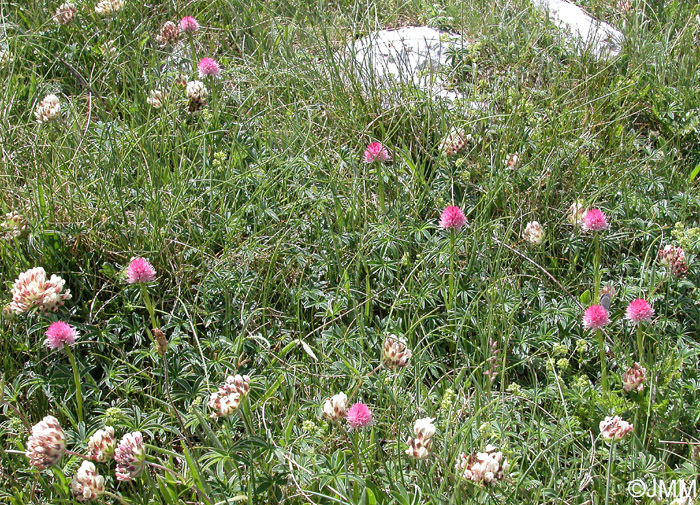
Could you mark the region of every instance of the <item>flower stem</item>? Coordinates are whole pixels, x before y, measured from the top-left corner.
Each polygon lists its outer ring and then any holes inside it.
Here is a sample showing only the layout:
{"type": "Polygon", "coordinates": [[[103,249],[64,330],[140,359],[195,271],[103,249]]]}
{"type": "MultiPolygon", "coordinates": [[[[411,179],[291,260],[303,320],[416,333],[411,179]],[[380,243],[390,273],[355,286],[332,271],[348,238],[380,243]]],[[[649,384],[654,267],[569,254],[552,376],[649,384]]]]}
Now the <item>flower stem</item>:
{"type": "Polygon", "coordinates": [[[158,327],[155,316],[155,311],[154,306],[151,299],[146,286],[144,283],[140,283],[141,292],[144,302],[149,313],[150,318],[153,329],[158,327]]]}
{"type": "Polygon", "coordinates": [[[611,470],[612,464],[614,457],[615,444],[616,443],[612,442],[610,449],[608,465],[607,469],[606,488],[605,505],[609,505],[610,492],[611,470]]]}
{"type": "Polygon", "coordinates": [[[450,261],[449,284],[449,288],[447,309],[448,313],[452,310],[454,299],[454,259],[455,251],[456,233],[454,229],[450,230],[450,261]]]}
{"type": "Polygon", "coordinates": [[[597,328],[596,333],[598,338],[599,348],[599,355],[601,366],[601,381],[603,393],[608,391],[607,373],[606,364],[605,341],[604,336],[601,330],[597,328]]]}
{"type": "Polygon", "coordinates": [[[637,336],[636,334],[638,353],[639,358],[639,362],[642,366],[644,363],[644,351],[643,336],[643,332],[641,324],[638,324],[637,327],[637,336]]]}
{"type": "Polygon", "coordinates": [[[83,402],[81,385],[80,376],[75,357],[69,345],[64,343],[64,349],[67,354],[72,367],[76,393],[76,401],[77,405],[78,417],[79,422],[84,422],[83,413],[83,402]]]}
{"type": "Polygon", "coordinates": [[[601,253],[599,233],[595,233],[594,240],[595,255],[594,258],[594,295],[593,300],[595,304],[599,303],[600,284],[601,280],[600,275],[600,269],[601,253]]]}

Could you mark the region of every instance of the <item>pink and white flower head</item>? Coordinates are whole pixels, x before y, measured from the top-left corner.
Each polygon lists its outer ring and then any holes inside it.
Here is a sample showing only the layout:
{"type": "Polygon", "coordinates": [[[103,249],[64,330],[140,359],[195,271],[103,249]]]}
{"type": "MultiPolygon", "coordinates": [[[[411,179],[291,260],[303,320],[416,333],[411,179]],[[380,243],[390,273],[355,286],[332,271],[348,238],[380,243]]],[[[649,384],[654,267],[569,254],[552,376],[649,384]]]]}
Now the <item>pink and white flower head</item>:
{"type": "Polygon", "coordinates": [[[379,142],[371,142],[366,148],[364,152],[363,158],[365,163],[382,162],[386,161],[391,160],[391,156],[387,149],[379,142]]]}
{"type": "Polygon", "coordinates": [[[57,9],[53,17],[55,22],[62,25],[66,25],[70,23],[75,17],[77,10],[74,4],[70,2],[67,2],[60,5],[57,9]]]}
{"type": "Polygon", "coordinates": [[[207,405],[213,410],[211,418],[225,417],[232,414],[238,409],[243,398],[249,393],[250,387],[250,378],[246,375],[228,376],[225,382],[216,392],[211,394],[207,405]]]}
{"type": "Polygon", "coordinates": [[[153,266],[146,259],[138,257],[131,260],[126,272],[127,282],[131,284],[138,283],[144,283],[153,281],[156,276],[156,272],[153,266]]]}
{"type": "Polygon", "coordinates": [[[509,168],[514,169],[518,167],[521,161],[519,155],[516,153],[510,156],[506,161],[505,159],[505,165],[509,168]]]}
{"type": "Polygon", "coordinates": [[[25,454],[29,459],[31,465],[40,470],[48,468],[56,464],[64,454],[66,450],[66,439],[65,434],[56,418],[52,416],[45,416],[43,420],[32,427],[32,434],[27,441],[25,454]]]}
{"type": "Polygon", "coordinates": [[[77,330],[72,326],[64,322],[58,321],[50,325],[45,334],[46,336],[45,345],[53,349],[63,348],[64,344],[70,346],[74,344],[79,334],[77,330]]]}
{"type": "Polygon", "coordinates": [[[606,215],[603,212],[596,208],[588,210],[583,217],[583,229],[587,231],[601,231],[607,229],[609,226],[606,215]]]}
{"type": "Polygon", "coordinates": [[[463,453],[459,457],[455,468],[463,479],[471,481],[480,485],[489,484],[504,478],[509,466],[502,453],[495,446],[488,444],[484,452],[476,452],[469,456],[463,453]]]}
{"type": "Polygon", "coordinates": [[[115,471],[117,480],[124,481],[130,481],[137,477],[143,470],[145,466],[145,448],[141,432],[137,432],[128,433],[124,435],[117,446],[114,454],[114,458],[117,463],[115,471]]]}
{"type": "Polygon", "coordinates": [[[415,437],[411,437],[407,440],[408,448],[405,452],[408,456],[417,459],[425,459],[430,456],[432,449],[432,438],[436,432],[436,426],[433,424],[434,418],[424,418],[416,421],[414,425],[414,433],[415,437]]]}
{"type": "Polygon", "coordinates": [[[323,416],[328,420],[334,422],[338,422],[345,417],[347,409],[347,396],[342,392],[327,399],[326,400],[323,407],[323,416]]]}
{"type": "Polygon", "coordinates": [[[654,310],[646,300],[640,298],[632,301],[628,306],[626,310],[626,318],[633,323],[647,322],[651,321],[655,314],[654,310]]]}
{"type": "Polygon", "coordinates": [[[24,238],[29,232],[29,224],[25,218],[15,210],[6,214],[4,222],[0,226],[0,240],[12,241],[16,238],[24,238]]]}
{"type": "Polygon", "coordinates": [[[16,314],[21,314],[34,309],[41,313],[54,312],[67,300],[71,298],[70,290],[63,291],[65,282],[61,277],[54,275],[47,281],[45,270],[41,267],[36,267],[21,274],[14,282],[12,288],[12,301],[9,308],[16,314]]]}
{"type": "Polygon", "coordinates": [[[633,425],[623,420],[618,416],[611,417],[607,416],[604,420],[600,422],[599,428],[601,433],[601,437],[605,440],[613,442],[617,441],[627,436],[631,432],[633,431],[633,425]]]}
{"type": "Polygon", "coordinates": [[[359,402],[351,406],[346,413],[346,418],[351,427],[356,429],[359,428],[368,427],[372,422],[372,413],[368,407],[368,406],[363,403],[359,402]]]}
{"type": "Polygon", "coordinates": [[[463,151],[472,139],[472,136],[468,134],[463,130],[453,129],[445,138],[442,142],[440,148],[447,156],[452,156],[458,154],[463,151]]]}
{"type": "Polygon", "coordinates": [[[171,21],[166,21],[162,27],[158,35],[157,34],[156,39],[163,46],[177,42],[180,34],[180,29],[178,25],[171,21]]]}
{"type": "Polygon", "coordinates": [[[533,221],[528,223],[523,233],[523,238],[527,241],[534,245],[538,245],[542,243],[545,237],[545,233],[543,228],[538,221],[533,221]]]}
{"type": "Polygon", "coordinates": [[[111,15],[116,13],[121,10],[124,6],[125,0],[99,0],[95,7],[95,13],[102,15],[111,15]]]}
{"type": "Polygon", "coordinates": [[[610,323],[608,312],[602,305],[592,305],[584,312],[583,323],[586,329],[596,330],[610,323]]]}
{"type": "Polygon", "coordinates": [[[443,212],[440,219],[439,226],[444,229],[453,229],[458,230],[463,227],[466,223],[466,218],[464,214],[460,208],[455,206],[448,206],[443,212]]]}
{"type": "Polygon", "coordinates": [[[100,476],[97,472],[94,464],[88,460],[83,462],[71,481],[70,486],[71,490],[78,502],[83,502],[95,500],[105,493],[104,477],[100,476]]]}
{"type": "Polygon", "coordinates": [[[643,391],[644,387],[644,382],[646,382],[646,369],[642,367],[639,363],[635,363],[633,367],[630,367],[627,371],[622,374],[623,388],[626,392],[635,391],[643,391]]]}
{"type": "Polygon", "coordinates": [[[669,245],[665,245],[659,252],[659,259],[662,264],[668,266],[672,274],[676,277],[681,277],[687,273],[688,267],[685,261],[685,254],[682,248],[669,245]]]}
{"type": "Polygon", "coordinates": [[[220,77],[221,73],[220,67],[217,61],[209,57],[205,57],[199,62],[198,67],[198,74],[200,79],[203,79],[209,76],[216,77],[220,77]]]}
{"type": "Polygon", "coordinates": [[[388,368],[403,368],[409,365],[409,361],[412,355],[411,350],[407,348],[406,342],[404,338],[391,335],[386,338],[383,345],[382,362],[388,368]]]}
{"type": "Polygon", "coordinates": [[[568,220],[570,224],[577,225],[582,225],[584,220],[584,215],[586,211],[583,206],[580,202],[575,202],[570,206],[569,211],[568,220]]]}
{"type": "Polygon", "coordinates": [[[116,445],[116,440],[114,436],[114,429],[110,426],[105,426],[105,428],[97,431],[89,438],[88,444],[88,448],[90,452],[90,458],[95,461],[103,463],[111,459],[115,451],[116,445]]]}
{"type": "Polygon", "coordinates": [[[199,24],[195,18],[191,16],[186,16],[181,19],[179,26],[181,32],[188,33],[196,33],[199,29],[199,24]]]}

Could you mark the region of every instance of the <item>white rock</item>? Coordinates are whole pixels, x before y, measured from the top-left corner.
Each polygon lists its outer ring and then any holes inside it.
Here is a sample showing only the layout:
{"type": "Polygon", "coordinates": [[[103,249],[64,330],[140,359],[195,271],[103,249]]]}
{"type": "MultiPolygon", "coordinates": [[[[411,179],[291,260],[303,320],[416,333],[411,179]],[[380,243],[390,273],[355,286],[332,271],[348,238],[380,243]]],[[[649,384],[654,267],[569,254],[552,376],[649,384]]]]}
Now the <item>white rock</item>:
{"type": "Polygon", "coordinates": [[[395,30],[383,30],[372,33],[349,44],[345,51],[340,54],[339,61],[343,70],[347,69],[367,87],[372,89],[389,87],[393,83],[412,84],[435,95],[453,100],[459,97],[459,93],[446,89],[440,74],[440,69],[449,63],[449,49],[463,47],[469,44],[458,35],[450,34],[427,27],[408,27],[395,30]]]}
{"type": "Polygon", "coordinates": [[[570,40],[575,43],[585,45],[582,47],[590,47],[596,57],[601,58],[608,56],[615,56],[620,53],[624,36],[621,32],[605,22],[598,21],[576,5],[566,0],[533,0],[534,5],[547,11],[552,22],[567,33],[570,40]]]}

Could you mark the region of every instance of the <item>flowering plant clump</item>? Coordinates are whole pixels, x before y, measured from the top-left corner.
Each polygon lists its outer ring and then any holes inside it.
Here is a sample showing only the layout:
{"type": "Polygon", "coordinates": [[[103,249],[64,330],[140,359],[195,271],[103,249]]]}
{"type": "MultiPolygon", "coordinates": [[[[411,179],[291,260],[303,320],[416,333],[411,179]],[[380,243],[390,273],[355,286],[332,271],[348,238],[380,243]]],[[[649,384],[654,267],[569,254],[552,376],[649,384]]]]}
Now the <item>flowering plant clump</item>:
{"type": "Polygon", "coordinates": [[[145,466],[145,449],[142,435],[139,431],[130,433],[124,435],[114,451],[114,458],[117,463],[115,471],[117,480],[124,481],[130,481],[137,477],[143,470],[145,466]]]}
{"type": "Polygon", "coordinates": [[[66,439],[65,434],[56,418],[52,416],[45,416],[43,420],[32,427],[32,433],[27,442],[25,455],[29,458],[30,464],[38,469],[42,470],[50,467],[56,464],[64,454],[66,450],[66,439]]]}
{"type": "Polygon", "coordinates": [[[405,338],[393,335],[389,335],[384,342],[383,347],[382,363],[388,368],[403,368],[409,365],[409,359],[411,358],[412,354],[411,350],[407,348],[405,338]]]}
{"type": "Polygon", "coordinates": [[[646,369],[642,367],[639,363],[636,363],[622,374],[623,388],[626,392],[635,391],[642,391],[644,388],[644,384],[647,380],[646,373],[646,369]]]}
{"type": "Polygon", "coordinates": [[[11,310],[18,315],[34,309],[41,313],[54,312],[67,300],[71,298],[70,290],[63,290],[65,282],[60,276],[52,275],[47,281],[45,270],[41,267],[36,267],[21,274],[14,282],[12,288],[12,301],[10,305],[11,310]]]}
{"type": "Polygon", "coordinates": [[[604,420],[600,422],[599,427],[602,438],[608,441],[617,441],[625,437],[633,431],[633,424],[623,420],[618,416],[611,417],[607,416],[604,420]]]}
{"type": "Polygon", "coordinates": [[[323,416],[330,421],[334,422],[338,422],[345,417],[347,409],[347,396],[342,392],[335,395],[325,401],[323,408],[323,416]]]}
{"type": "Polygon", "coordinates": [[[414,425],[414,437],[410,437],[407,441],[408,447],[405,452],[409,457],[417,459],[425,459],[430,456],[432,449],[432,438],[436,432],[436,426],[433,424],[434,418],[424,418],[416,421],[414,425]]]}
{"type": "Polygon", "coordinates": [[[246,375],[227,376],[225,383],[219,387],[218,391],[211,394],[207,405],[214,410],[211,415],[212,418],[223,417],[230,415],[238,409],[243,398],[248,395],[250,388],[250,378],[246,375]]]}
{"type": "Polygon", "coordinates": [[[91,459],[97,462],[105,463],[112,458],[116,447],[115,430],[110,426],[105,426],[104,428],[97,431],[89,438],[88,447],[91,459]]]}
{"type": "Polygon", "coordinates": [[[489,484],[504,478],[509,467],[508,462],[503,458],[503,454],[493,445],[487,445],[484,452],[476,452],[469,456],[463,453],[459,457],[456,466],[459,475],[464,479],[482,485],[489,484]]]}
{"type": "Polygon", "coordinates": [[[365,163],[381,162],[385,162],[391,160],[391,156],[387,149],[379,142],[371,142],[366,148],[363,155],[363,159],[365,163]]]}
{"type": "Polygon", "coordinates": [[[94,464],[89,461],[84,461],[74,476],[70,484],[70,488],[77,501],[82,502],[95,500],[105,493],[104,477],[98,474],[94,464]]]}
{"type": "Polygon", "coordinates": [[[367,427],[371,425],[373,418],[371,410],[364,403],[358,402],[351,406],[346,413],[346,418],[351,427],[356,429],[358,428],[367,427]]]}
{"type": "Polygon", "coordinates": [[[528,223],[523,233],[523,238],[532,244],[537,245],[541,244],[544,240],[545,234],[544,230],[538,221],[533,221],[528,223]]]}
{"type": "Polygon", "coordinates": [[[78,331],[72,326],[64,322],[59,321],[51,324],[46,332],[46,336],[45,345],[52,349],[63,348],[64,345],[73,345],[78,337],[78,331]]]}

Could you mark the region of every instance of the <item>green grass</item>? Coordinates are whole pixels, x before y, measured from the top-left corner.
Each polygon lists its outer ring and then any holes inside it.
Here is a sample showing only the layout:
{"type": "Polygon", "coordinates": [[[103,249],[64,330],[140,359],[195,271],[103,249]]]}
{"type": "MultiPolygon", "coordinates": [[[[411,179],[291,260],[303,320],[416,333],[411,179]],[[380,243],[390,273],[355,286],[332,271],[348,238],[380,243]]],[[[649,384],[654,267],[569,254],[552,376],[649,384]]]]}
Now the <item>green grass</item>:
{"type": "Polygon", "coordinates": [[[130,0],[111,22],[94,14],[94,2],[83,1],[75,21],[66,27],[52,23],[53,2],[0,1],[1,35],[12,56],[0,70],[1,212],[19,211],[31,222],[29,238],[0,242],[1,303],[10,303],[12,281],[35,265],[64,278],[73,298],[53,316],[27,315],[1,323],[0,339],[4,392],[0,423],[0,502],[73,503],[68,484],[81,460],[68,454],[52,469],[38,473],[23,455],[30,427],[48,414],[57,417],[67,434],[69,450],[85,454],[88,437],[108,423],[121,435],[139,429],[145,437],[152,466],[132,483],[117,483],[113,464],[96,464],[108,490],[125,503],[312,503],[317,504],[606,503],[638,503],[626,491],[631,479],[694,480],[699,468],[690,446],[663,441],[694,442],[698,437],[698,238],[700,202],[693,170],[700,165],[700,53],[697,3],[684,1],[633,2],[632,12],[623,16],[612,1],[588,0],[581,5],[626,31],[622,55],[601,61],[575,51],[527,0],[429,3],[421,1],[334,2],[205,0],[144,3],[130,0]],[[466,97],[452,106],[409,87],[392,90],[392,105],[379,88],[363,92],[356,81],[348,83],[330,57],[350,40],[377,29],[418,24],[457,32],[477,44],[455,52],[445,78],[466,97]],[[208,105],[192,115],[182,88],[173,83],[178,70],[163,65],[169,54],[153,39],[164,22],[193,14],[204,27],[183,50],[186,61],[212,55],[223,65],[224,78],[212,85],[208,105]],[[601,235],[601,283],[614,285],[606,358],[612,391],[602,392],[597,339],[582,326],[583,309],[594,301],[594,240],[567,223],[568,207],[577,200],[606,212],[612,227],[601,235]],[[634,333],[624,318],[625,306],[636,297],[648,298],[659,316],[646,332],[648,381],[642,393],[624,393],[620,376],[637,359],[634,333]],[[458,454],[484,450],[489,442],[503,451],[511,466],[509,479],[483,488],[461,480],[454,468],[458,454]],[[168,338],[167,369],[151,338],[149,316],[138,288],[127,284],[122,273],[134,255],[149,258],[159,275],[149,289],[157,322],[168,338]],[[42,345],[49,322],[60,319],[75,325],[82,333],[74,349],[81,374],[85,421],[78,421],[72,369],[66,355],[42,345]],[[321,418],[323,401],[341,391],[370,405],[375,421],[371,429],[348,431],[321,418]],[[208,397],[230,374],[250,374],[252,390],[239,411],[225,419],[209,419],[208,397]],[[458,234],[454,259],[456,286],[454,309],[447,311],[450,237],[437,226],[441,211],[452,203],[464,209],[470,224],[458,234]],[[434,455],[424,461],[409,460],[404,453],[415,419],[435,417],[434,455]],[[405,337],[413,354],[408,369],[380,369],[382,342],[389,333],[405,337]],[[614,414],[636,424],[632,436],[616,445],[609,479],[610,446],[599,438],[599,421],[614,414]],[[683,245],[690,270],[682,280],[669,277],[656,258],[661,244],[683,245]],[[49,92],[61,97],[61,119],[40,126],[34,119],[34,106],[49,92]],[[473,135],[467,150],[448,159],[439,149],[442,140],[455,126],[473,135]],[[374,139],[386,144],[395,159],[381,167],[360,162],[365,145],[374,139]],[[545,243],[534,247],[521,238],[526,224],[534,219],[546,228],[545,243]],[[156,87],[168,94],[161,109],[153,109],[145,100],[156,87]],[[504,163],[515,152],[522,160],[515,170],[504,163]],[[468,107],[471,100],[489,104],[483,111],[468,107]]]}

